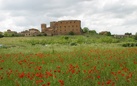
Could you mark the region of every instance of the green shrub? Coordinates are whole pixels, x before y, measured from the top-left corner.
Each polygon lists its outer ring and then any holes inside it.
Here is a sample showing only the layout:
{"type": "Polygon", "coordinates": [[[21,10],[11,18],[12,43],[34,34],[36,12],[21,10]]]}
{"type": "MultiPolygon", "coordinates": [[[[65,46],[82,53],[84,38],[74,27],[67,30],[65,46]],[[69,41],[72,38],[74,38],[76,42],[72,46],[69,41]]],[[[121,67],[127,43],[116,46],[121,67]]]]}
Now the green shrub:
{"type": "Polygon", "coordinates": [[[37,40],[30,40],[26,42],[30,43],[28,44],[34,45],[39,44],[39,41],[37,40]]]}
{"type": "Polygon", "coordinates": [[[72,46],[76,46],[78,44],[74,42],[69,44],[72,46]]]}
{"type": "Polygon", "coordinates": [[[73,31],[72,31],[67,34],[71,35],[75,35],[73,31]]]}
{"type": "Polygon", "coordinates": [[[121,45],[124,47],[136,47],[137,45],[137,43],[125,43],[121,45]]]}
{"type": "Polygon", "coordinates": [[[70,38],[66,36],[65,35],[64,39],[67,40],[70,38]]]}

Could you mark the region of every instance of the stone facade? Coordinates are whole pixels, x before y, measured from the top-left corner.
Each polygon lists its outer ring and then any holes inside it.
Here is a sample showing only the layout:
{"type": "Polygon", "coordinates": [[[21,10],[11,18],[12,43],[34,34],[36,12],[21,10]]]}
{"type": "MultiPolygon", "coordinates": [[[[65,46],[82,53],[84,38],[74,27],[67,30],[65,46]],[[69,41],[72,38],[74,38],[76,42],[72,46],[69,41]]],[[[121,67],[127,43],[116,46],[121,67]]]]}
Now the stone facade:
{"type": "Polygon", "coordinates": [[[63,21],[59,21],[55,22],[57,21],[51,22],[50,23],[50,27],[47,27],[46,24],[41,24],[41,29],[42,33],[46,33],[48,35],[67,35],[71,32],[72,32],[77,35],[80,35],[82,33],[81,28],[81,21],[79,20],[61,20],[63,21]]]}
{"type": "Polygon", "coordinates": [[[38,29],[32,28],[33,29],[26,30],[21,32],[20,34],[23,36],[37,36],[41,33],[40,32],[38,29]]]}
{"type": "Polygon", "coordinates": [[[114,35],[115,38],[125,38],[130,37],[134,37],[136,35],[114,35]]]}
{"type": "Polygon", "coordinates": [[[17,34],[17,32],[16,31],[12,31],[9,29],[5,32],[10,33],[17,34]]]}

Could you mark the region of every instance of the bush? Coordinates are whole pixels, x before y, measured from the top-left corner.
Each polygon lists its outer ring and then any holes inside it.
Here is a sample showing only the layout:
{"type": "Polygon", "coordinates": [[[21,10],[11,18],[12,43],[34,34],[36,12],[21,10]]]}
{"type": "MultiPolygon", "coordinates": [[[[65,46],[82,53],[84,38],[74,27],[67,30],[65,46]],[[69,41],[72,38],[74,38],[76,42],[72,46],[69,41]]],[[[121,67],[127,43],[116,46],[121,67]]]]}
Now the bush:
{"type": "Polygon", "coordinates": [[[26,42],[31,43],[29,44],[33,45],[39,44],[39,41],[37,40],[30,40],[26,42]]]}
{"type": "Polygon", "coordinates": [[[72,31],[67,34],[71,35],[75,35],[73,31],[72,31]]]}
{"type": "Polygon", "coordinates": [[[0,35],[0,38],[4,37],[1,33],[0,35]]]}
{"type": "Polygon", "coordinates": [[[76,46],[78,44],[74,42],[69,45],[73,46],[76,46]]]}
{"type": "Polygon", "coordinates": [[[118,43],[120,41],[117,39],[115,39],[111,37],[106,37],[108,36],[104,37],[103,36],[100,40],[99,38],[99,42],[104,43],[118,43]]]}
{"type": "Polygon", "coordinates": [[[136,47],[137,45],[137,43],[125,43],[121,45],[124,47],[136,47]]]}
{"type": "Polygon", "coordinates": [[[136,36],[135,34],[134,39],[137,40],[137,35],[136,36]]]}
{"type": "Polygon", "coordinates": [[[65,35],[64,39],[67,40],[70,38],[66,36],[65,35]]]}

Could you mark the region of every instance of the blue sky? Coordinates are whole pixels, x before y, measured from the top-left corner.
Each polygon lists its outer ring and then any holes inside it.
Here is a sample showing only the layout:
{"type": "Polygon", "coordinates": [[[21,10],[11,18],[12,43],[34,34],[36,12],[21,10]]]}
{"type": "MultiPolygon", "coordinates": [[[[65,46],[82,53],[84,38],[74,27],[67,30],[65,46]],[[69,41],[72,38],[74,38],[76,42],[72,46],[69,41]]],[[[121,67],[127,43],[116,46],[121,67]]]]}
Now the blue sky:
{"type": "Polygon", "coordinates": [[[97,32],[106,31],[111,31],[112,34],[123,34],[127,32],[130,32],[134,34],[137,32],[137,0],[0,0],[0,31],[6,31],[7,29],[11,29],[11,30],[20,32],[21,31],[32,28],[37,28],[41,31],[40,25],[41,23],[45,23],[49,25],[50,20],[51,21],[66,20],[72,19],[73,20],[81,20],[82,24],[82,28],[87,27],[91,30],[96,30],[97,32]]]}

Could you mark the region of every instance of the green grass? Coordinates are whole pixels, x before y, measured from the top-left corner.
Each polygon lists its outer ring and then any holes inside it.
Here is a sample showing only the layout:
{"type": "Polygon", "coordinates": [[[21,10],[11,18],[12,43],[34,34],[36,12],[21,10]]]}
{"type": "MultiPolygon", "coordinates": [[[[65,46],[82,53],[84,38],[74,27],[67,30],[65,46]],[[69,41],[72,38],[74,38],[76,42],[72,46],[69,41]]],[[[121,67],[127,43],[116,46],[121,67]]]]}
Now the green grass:
{"type": "Polygon", "coordinates": [[[9,37],[1,38],[0,40],[0,44],[3,44],[4,46],[0,48],[0,85],[3,86],[103,86],[135,86],[137,82],[137,56],[137,48],[135,47],[123,47],[120,45],[126,41],[124,41],[116,43],[117,39],[106,37],[105,38],[98,36],[94,37],[80,36],[66,36],[69,37],[63,36],[55,36],[53,37],[15,37],[11,38],[9,37]],[[77,45],[72,45],[72,43],[74,43],[77,45]]]}
{"type": "Polygon", "coordinates": [[[71,51],[76,48],[91,47],[99,47],[103,48],[108,47],[118,47],[120,46],[118,41],[119,40],[111,37],[94,36],[93,37],[87,36],[54,36],[52,37],[5,37],[0,39],[0,44],[2,44],[5,46],[1,47],[0,48],[0,53],[18,53],[20,52],[25,53],[29,53],[46,52],[55,52],[53,51],[57,52],[66,51],[71,51]]]}
{"type": "Polygon", "coordinates": [[[136,59],[137,53],[137,49],[135,48],[129,48],[125,49],[121,48],[102,49],[92,48],[84,48],[82,49],[76,49],[72,51],[68,52],[63,51],[65,52],[47,53],[35,53],[26,54],[22,53],[10,54],[0,54],[0,82],[2,86],[15,86],[18,84],[21,86],[27,85],[28,86],[40,86],[48,83],[49,81],[51,86],[56,86],[54,85],[60,86],[60,82],[58,82],[59,80],[63,81],[65,86],[71,86],[69,85],[78,86],[99,86],[100,84],[109,85],[119,86],[124,85],[133,86],[137,83],[136,79],[137,73],[136,75],[137,69],[136,70],[137,64],[137,57],[136,59]]]}

